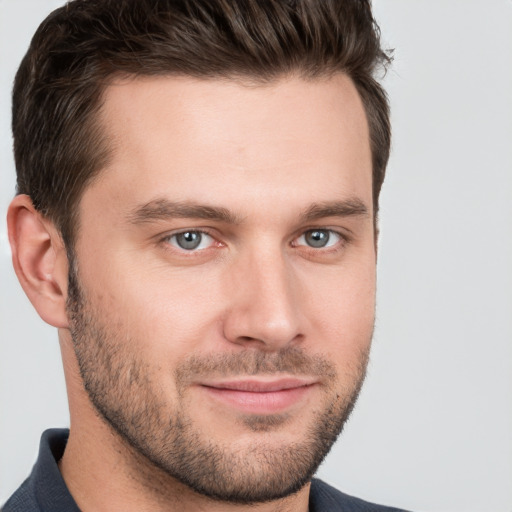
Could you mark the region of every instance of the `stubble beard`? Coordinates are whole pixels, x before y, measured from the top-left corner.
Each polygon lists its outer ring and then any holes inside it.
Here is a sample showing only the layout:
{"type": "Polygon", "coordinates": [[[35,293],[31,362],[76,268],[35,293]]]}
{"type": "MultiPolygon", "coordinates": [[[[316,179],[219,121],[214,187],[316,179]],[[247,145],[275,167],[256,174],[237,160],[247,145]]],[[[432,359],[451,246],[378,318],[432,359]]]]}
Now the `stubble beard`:
{"type": "MultiPolygon", "coordinates": [[[[353,408],[364,380],[369,349],[361,351],[358,368],[352,368],[351,387],[341,390],[335,366],[323,357],[306,355],[302,349],[289,348],[276,352],[247,351],[236,354],[209,354],[205,356],[192,356],[177,368],[174,375],[180,401],[172,404],[152,379],[155,370],[128,349],[134,345],[127,334],[109,324],[107,319],[89,302],[79,281],[75,265],[70,265],[67,305],[74,348],[84,387],[97,413],[132,451],[138,461],[142,480],[149,481],[147,468],[154,469],[156,474],[168,475],[199,494],[218,501],[245,504],[273,501],[294,494],[309,482],[341,432],[353,408]],[[210,436],[196,427],[184,408],[187,385],[194,377],[215,375],[232,376],[274,374],[282,372],[298,375],[319,375],[325,382],[324,401],[312,416],[310,423],[300,440],[277,446],[264,441],[264,436],[278,430],[290,419],[285,415],[247,415],[243,420],[244,426],[255,434],[255,443],[249,447],[217,443],[210,436]]],[[[365,340],[365,348],[370,346],[369,340],[365,340]]]]}

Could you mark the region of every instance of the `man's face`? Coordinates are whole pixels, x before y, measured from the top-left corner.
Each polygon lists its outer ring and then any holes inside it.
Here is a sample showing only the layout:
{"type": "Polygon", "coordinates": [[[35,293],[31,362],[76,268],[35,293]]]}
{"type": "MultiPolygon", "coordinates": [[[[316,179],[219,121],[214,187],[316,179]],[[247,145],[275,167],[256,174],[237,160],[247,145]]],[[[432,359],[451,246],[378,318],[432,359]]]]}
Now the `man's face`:
{"type": "Polygon", "coordinates": [[[84,193],[80,206],[80,227],[75,248],[76,273],[71,275],[69,308],[72,337],[84,384],[96,409],[140,458],[203,494],[223,500],[246,502],[272,500],[298,490],[308,481],[341,430],[363,380],[374,321],[375,254],[369,137],[363,108],[352,82],[344,76],[312,81],[289,77],[266,86],[243,85],[235,82],[166,77],[128,80],[108,87],[101,119],[113,145],[113,159],[84,193]]]}

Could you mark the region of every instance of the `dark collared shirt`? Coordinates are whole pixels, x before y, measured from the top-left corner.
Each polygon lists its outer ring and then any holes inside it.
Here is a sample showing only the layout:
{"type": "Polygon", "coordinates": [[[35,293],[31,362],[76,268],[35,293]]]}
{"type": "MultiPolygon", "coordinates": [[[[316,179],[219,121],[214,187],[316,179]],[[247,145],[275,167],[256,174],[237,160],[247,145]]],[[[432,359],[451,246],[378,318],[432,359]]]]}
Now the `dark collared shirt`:
{"type": "MultiPolygon", "coordinates": [[[[44,432],[41,439],[39,454],[37,461],[30,475],[3,507],[2,512],[80,512],[80,510],[69,492],[62,477],[57,464],[64,452],[69,433],[68,429],[51,429],[44,432]]],[[[313,479],[311,487],[309,508],[310,512],[406,512],[401,510],[372,504],[345,494],[317,479],[313,479]]]]}

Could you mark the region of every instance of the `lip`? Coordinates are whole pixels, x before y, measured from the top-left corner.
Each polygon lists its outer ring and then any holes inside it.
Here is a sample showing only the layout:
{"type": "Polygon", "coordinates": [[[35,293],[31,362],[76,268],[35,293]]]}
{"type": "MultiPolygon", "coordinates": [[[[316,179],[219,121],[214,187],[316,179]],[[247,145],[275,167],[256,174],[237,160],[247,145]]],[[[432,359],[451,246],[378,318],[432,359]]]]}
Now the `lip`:
{"type": "Polygon", "coordinates": [[[318,380],[307,378],[298,378],[260,379],[248,378],[217,382],[200,383],[201,388],[213,399],[242,412],[252,414],[273,414],[284,412],[304,399],[314,388],[318,380]]]}

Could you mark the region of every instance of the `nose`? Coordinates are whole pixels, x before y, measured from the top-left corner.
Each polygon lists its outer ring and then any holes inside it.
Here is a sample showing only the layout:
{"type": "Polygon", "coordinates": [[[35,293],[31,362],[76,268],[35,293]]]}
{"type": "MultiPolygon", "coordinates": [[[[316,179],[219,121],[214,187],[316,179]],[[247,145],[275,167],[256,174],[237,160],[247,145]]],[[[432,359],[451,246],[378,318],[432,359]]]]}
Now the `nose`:
{"type": "Polygon", "coordinates": [[[233,343],[268,351],[275,351],[297,342],[303,337],[299,307],[300,300],[297,280],[294,277],[293,270],[282,254],[260,254],[247,258],[245,262],[239,262],[235,269],[231,268],[231,274],[228,307],[224,320],[224,335],[227,340],[233,343]]]}

